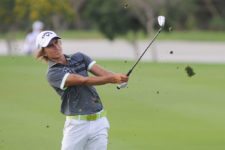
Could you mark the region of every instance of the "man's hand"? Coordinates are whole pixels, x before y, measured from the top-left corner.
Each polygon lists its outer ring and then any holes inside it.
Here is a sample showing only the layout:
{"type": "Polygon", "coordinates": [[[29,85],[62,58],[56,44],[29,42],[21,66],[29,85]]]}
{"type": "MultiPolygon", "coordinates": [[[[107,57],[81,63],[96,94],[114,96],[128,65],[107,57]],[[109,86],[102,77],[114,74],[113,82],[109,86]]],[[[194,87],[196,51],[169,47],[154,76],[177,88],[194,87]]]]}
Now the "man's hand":
{"type": "Polygon", "coordinates": [[[110,81],[110,83],[114,83],[118,84],[123,83],[128,81],[128,76],[125,75],[120,73],[116,73],[108,76],[110,76],[109,80],[110,79],[109,83],[110,81]]]}

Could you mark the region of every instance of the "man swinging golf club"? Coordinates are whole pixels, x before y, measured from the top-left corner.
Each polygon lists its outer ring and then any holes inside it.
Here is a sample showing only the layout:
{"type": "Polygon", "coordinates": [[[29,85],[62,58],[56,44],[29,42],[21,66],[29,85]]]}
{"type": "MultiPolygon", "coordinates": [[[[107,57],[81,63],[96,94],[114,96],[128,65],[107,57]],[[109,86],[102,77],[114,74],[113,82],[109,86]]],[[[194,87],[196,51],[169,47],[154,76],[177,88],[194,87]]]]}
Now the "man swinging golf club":
{"type": "Polygon", "coordinates": [[[106,114],[99,96],[96,90],[93,86],[96,85],[101,85],[109,83],[118,84],[128,81],[128,76],[118,73],[113,73],[106,70],[100,66],[95,63],[91,58],[84,54],[79,52],[70,56],[62,54],[61,39],[55,32],[51,31],[43,31],[37,36],[36,43],[39,50],[37,54],[37,58],[43,59],[48,62],[47,80],[53,89],[58,93],[61,98],[61,112],[66,115],[66,119],[64,127],[64,137],[63,135],[61,150],[107,150],[109,124],[107,119],[106,114]],[[95,76],[88,76],[88,72],[90,72],[95,76]]]}

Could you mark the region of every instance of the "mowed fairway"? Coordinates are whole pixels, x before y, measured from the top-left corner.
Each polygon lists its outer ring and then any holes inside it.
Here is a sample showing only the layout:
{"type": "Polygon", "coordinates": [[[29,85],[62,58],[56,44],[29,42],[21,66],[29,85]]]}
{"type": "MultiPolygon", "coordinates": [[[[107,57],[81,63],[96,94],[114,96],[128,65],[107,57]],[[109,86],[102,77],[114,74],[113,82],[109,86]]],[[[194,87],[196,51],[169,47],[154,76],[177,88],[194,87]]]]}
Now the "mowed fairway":
{"type": "MultiPolygon", "coordinates": [[[[121,90],[117,90],[115,85],[110,85],[98,86],[97,88],[107,111],[111,126],[109,141],[109,150],[214,150],[225,150],[225,65],[193,64],[151,63],[141,62],[134,71],[130,78],[129,87],[121,90]],[[191,66],[196,74],[192,77],[188,77],[184,69],[187,65],[191,66]]],[[[57,94],[51,89],[46,81],[45,76],[47,66],[45,63],[37,61],[30,57],[10,57],[0,57],[0,150],[59,150],[62,136],[62,131],[65,117],[59,112],[60,104],[60,100],[57,94]]],[[[96,61],[101,65],[116,72],[122,72],[126,73],[134,62],[118,61],[96,61]]]]}

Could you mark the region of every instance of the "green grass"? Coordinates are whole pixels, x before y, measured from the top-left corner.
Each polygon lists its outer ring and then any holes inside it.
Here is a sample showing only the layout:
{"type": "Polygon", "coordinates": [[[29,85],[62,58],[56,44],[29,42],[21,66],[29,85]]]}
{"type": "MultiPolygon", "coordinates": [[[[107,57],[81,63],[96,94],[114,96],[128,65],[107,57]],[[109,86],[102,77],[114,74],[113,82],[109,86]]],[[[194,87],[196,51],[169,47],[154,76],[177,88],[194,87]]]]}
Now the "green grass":
{"type": "MultiPolygon", "coordinates": [[[[188,77],[184,69],[187,64],[165,63],[147,63],[142,62],[131,75],[128,88],[121,90],[117,90],[114,85],[96,86],[99,92],[108,114],[111,125],[110,133],[109,150],[122,150],[126,149],[133,150],[147,150],[151,149],[156,150],[225,150],[225,100],[224,102],[225,94],[225,74],[224,65],[196,64],[189,64],[194,70],[196,75],[192,77],[188,77]]],[[[45,63],[39,62],[30,57],[0,57],[0,92],[0,150],[22,150],[26,149],[39,150],[47,149],[50,150],[60,149],[60,144],[62,136],[62,131],[65,117],[59,113],[60,103],[58,95],[51,89],[46,81],[45,76],[47,66],[45,63]]],[[[134,62],[113,61],[97,61],[104,67],[117,72],[126,72],[134,62]]]]}
{"type": "MultiPolygon", "coordinates": [[[[160,33],[160,36],[158,36],[158,40],[180,40],[199,41],[225,41],[225,32],[221,32],[205,31],[196,31],[190,30],[192,31],[180,31],[164,32],[160,33]]],[[[60,32],[59,34],[63,37],[67,38],[68,39],[100,39],[105,38],[104,35],[96,31],[92,31],[70,31],[60,32]]],[[[145,40],[149,38],[149,37],[142,32],[138,32],[140,33],[137,33],[137,39],[141,40],[145,40]]],[[[133,34],[131,33],[127,34],[129,35],[124,36],[120,36],[117,38],[121,38],[132,39],[133,34]]],[[[155,32],[151,35],[154,36],[155,32]]]]}
{"type": "MultiPolygon", "coordinates": [[[[180,40],[199,41],[225,41],[225,32],[204,31],[195,31],[191,30],[189,31],[179,31],[165,32],[161,32],[160,36],[158,36],[157,40],[180,40]]],[[[101,39],[105,38],[104,35],[95,30],[89,30],[84,31],[80,30],[74,30],[70,31],[58,31],[57,33],[62,37],[66,39],[101,39]]],[[[24,39],[26,34],[24,33],[26,32],[13,32],[10,36],[16,39],[24,39]]],[[[143,33],[144,32],[140,32],[138,33],[137,34],[137,39],[140,40],[145,40],[150,38],[143,33]]],[[[132,39],[133,34],[131,33],[129,33],[125,36],[120,36],[116,38],[119,38],[132,39]]],[[[6,38],[5,37],[5,35],[0,34],[0,39],[6,38]]],[[[150,36],[154,36],[155,33],[154,33],[150,36]]]]}

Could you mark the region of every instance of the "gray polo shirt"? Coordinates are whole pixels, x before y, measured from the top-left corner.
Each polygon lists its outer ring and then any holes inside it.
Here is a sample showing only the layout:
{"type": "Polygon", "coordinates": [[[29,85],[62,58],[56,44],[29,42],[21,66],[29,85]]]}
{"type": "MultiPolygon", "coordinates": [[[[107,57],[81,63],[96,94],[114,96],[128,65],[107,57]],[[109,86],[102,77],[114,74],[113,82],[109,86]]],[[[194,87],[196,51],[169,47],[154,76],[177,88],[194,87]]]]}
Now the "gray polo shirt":
{"type": "Polygon", "coordinates": [[[65,55],[66,58],[68,63],[66,65],[60,64],[54,63],[56,62],[49,61],[49,66],[47,74],[47,79],[49,83],[54,89],[61,97],[62,102],[61,105],[61,112],[66,115],[81,115],[92,114],[101,111],[103,108],[100,98],[96,90],[93,86],[79,85],[72,86],[68,87],[64,87],[66,79],[67,78],[69,74],[78,74],[84,76],[88,76],[88,72],[95,63],[91,58],[86,55],[82,53],[76,53],[70,56],[65,55]]]}

